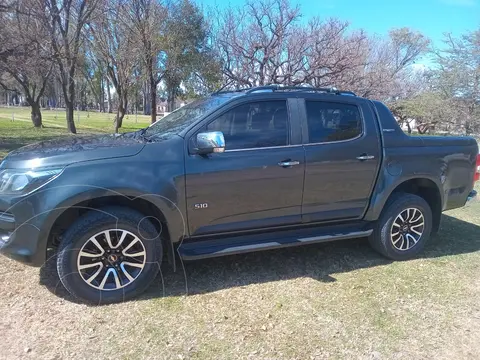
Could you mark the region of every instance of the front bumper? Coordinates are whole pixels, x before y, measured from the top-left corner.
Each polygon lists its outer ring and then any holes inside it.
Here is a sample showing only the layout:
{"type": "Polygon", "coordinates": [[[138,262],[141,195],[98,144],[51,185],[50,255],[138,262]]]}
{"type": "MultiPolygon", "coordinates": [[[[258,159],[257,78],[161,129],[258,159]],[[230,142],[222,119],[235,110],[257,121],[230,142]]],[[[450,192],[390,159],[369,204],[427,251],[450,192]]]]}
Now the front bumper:
{"type": "Polygon", "coordinates": [[[2,210],[5,206],[0,207],[0,253],[10,258],[32,266],[43,266],[46,256],[46,242],[38,226],[29,221],[33,216],[34,210],[31,203],[27,201],[9,208],[7,206],[8,212],[2,210]]]}
{"type": "Polygon", "coordinates": [[[476,198],[477,196],[477,192],[476,190],[472,190],[468,196],[467,198],[467,202],[468,202],[476,198]]]}
{"type": "Polygon", "coordinates": [[[43,265],[45,261],[45,254],[39,248],[39,230],[29,225],[25,225],[10,233],[0,230],[0,253],[10,258],[29,265],[38,267],[43,265]]]}

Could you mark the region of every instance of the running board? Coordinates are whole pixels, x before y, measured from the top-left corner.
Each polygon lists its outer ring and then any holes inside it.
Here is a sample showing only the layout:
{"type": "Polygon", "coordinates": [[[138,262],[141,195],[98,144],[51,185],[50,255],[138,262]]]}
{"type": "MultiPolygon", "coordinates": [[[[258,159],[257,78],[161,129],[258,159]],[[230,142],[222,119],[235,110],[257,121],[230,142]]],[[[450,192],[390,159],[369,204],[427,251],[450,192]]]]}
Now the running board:
{"type": "Polygon", "coordinates": [[[183,260],[191,260],[244,253],[257,251],[274,249],[339,240],[367,237],[374,231],[369,228],[367,223],[362,223],[360,227],[358,223],[350,225],[332,226],[321,228],[314,228],[290,230],[281,232],[267,233],[231,237],[212,240],[203,240],[190,239],[179,247],[178,251],[183,260]]]}

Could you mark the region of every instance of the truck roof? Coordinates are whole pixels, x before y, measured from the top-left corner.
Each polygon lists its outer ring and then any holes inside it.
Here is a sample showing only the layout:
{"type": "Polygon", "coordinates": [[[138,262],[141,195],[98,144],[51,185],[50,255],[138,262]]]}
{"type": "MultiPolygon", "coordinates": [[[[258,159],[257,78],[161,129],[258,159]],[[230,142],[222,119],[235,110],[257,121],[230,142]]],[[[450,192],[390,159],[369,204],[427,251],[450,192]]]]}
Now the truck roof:
{"type": "Polygon", "coordinates": [[[263,86],[246,88],[231,90],[222,90],[212,93],[212,96],[225,95],[233,95],[233,96],[242,94],[247,95],[258,93],[267,92],[299,92],[320,93],[337,95],[356,96],[355,92],[349,91],[339,90],[334,87],[319,88],[307,86],[294,86],[272,85],[263,86]]]}

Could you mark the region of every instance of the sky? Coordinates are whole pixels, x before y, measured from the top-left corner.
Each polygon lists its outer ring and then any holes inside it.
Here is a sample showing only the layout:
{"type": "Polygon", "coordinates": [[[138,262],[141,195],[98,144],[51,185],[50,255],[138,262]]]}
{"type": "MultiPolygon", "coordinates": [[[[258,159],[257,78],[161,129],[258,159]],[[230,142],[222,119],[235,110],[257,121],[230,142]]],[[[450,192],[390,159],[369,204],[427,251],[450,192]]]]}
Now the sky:
{"type": "MultiPolygon", "coordinates": [[[[299,4],[303,15],[302,21],[306,21],[310,18],[316,16],[321,18],[336,17],[350,22],[352,28],[362,28],[372,34],[387,35],[390,28],[407,27],[420,31],[432,40],[434,46],[442,46],[443,33],[450,32],[457,36],[468,31],[480,29],[480,0],[291,0],[291,4],[299,4]]],[[[196,0],[201,4],[208,6],[226,7],[230,4],[234,6],[241,6],[246,0],[196,0]]]]}

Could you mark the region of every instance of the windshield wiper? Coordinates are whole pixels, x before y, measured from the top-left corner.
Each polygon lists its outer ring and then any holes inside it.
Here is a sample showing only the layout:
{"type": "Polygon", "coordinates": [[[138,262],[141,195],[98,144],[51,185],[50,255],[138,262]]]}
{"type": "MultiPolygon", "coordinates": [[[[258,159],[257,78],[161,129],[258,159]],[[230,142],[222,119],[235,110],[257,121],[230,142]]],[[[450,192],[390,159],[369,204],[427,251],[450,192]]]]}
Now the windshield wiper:
{"type": "Polygon", "coordinates": [[[152,142],[152,141],[149,136],[145,135],[146,132],[148,128],[147,126],[146,128],[144,128],[140,130],[139,131],[139,135],[144,141],[148,142],[152,142]]]}

